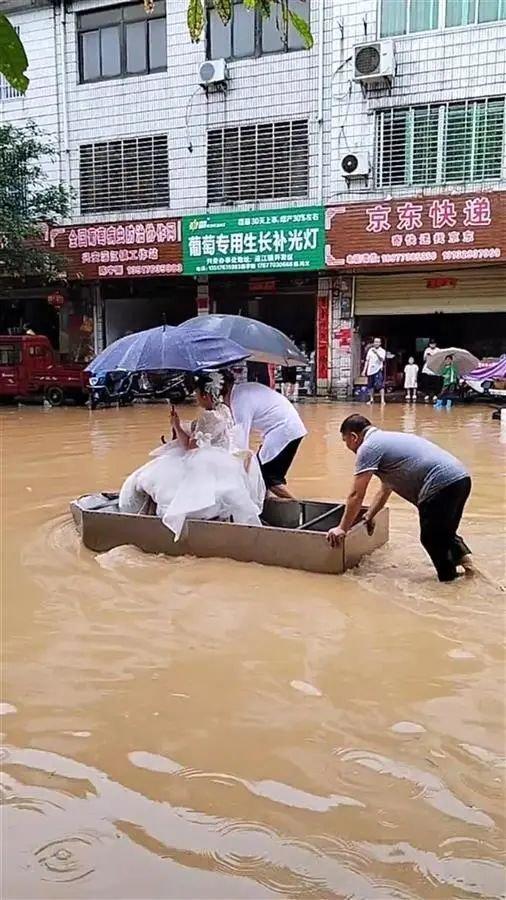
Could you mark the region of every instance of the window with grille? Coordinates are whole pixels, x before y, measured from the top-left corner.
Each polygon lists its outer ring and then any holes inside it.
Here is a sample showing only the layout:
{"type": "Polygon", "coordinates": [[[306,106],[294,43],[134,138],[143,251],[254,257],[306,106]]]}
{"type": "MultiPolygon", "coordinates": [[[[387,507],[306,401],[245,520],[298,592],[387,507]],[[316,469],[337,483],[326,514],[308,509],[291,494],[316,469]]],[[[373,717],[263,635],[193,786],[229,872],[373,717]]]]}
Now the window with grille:
{"type": "Polygon", "coordinates": [[[420,185],[483,181],[500,178],[504,161],[505,98],[490,99],[392,109],[377,113],[376,187],[385,187],[397,185],[420,185]]]}
{"type": "MultiPolygon", "coordinates": [[[[18,91],[16,88],[12,87],[3,74],[0,74],[0,101],[11,99],[23,96],[22,92],[18,91]]],[[[19,37],[20,31],[19,26],[14,29],[19,37]]]]}
{"type": "Polygon", "coordinates": [[[5,174],[0,180],[0,205],[5,216],[24,214],[28,213],[30,175],[23,154],[11,147],[5,145],[0,147],[0,171],[5,174]]]}
{"type": "Polygon", "coordinates": [[[226,204],[240,201],[306,197],[308,193],[308,120],[299,120],[242,126],[208,131],[207,162],[208,203],[226,204]]]}
{"type": "Polygon", "coordinates": [[[78,37],[80,82],[96,81],[127,75],[138,75],[166,69],[167,62],[166,47],[166,9],[165,0],[156,0],[152,14],[147,14],[141,2],[83,13],[78,16],[78,37]]]}
{"type": "Polygon", "coordinates": [[[82,214],[113,210],[127,210],[162,207],[169,206],[169,172],[167,135],[157,135],[84,145],[80,146],[80,206],[82,214]]]}
{"type": "MultiPolygon", "coordinates": [[[[304,43],[300,35],[289,20],[285,21],[280,4],[274,3],[270,4],[269,16],[263,16],[258,8],[254,9],[241,0],[233,0],[231,20],[225,25],[218,14],[214,0],[209,0],[207,7],[207,59],[238,59],[291,50],[299,50],[304,48],[304,43]]],[[[309,23],[309,10],[310,0],[288,0],[288,10],[309,23]]]]}

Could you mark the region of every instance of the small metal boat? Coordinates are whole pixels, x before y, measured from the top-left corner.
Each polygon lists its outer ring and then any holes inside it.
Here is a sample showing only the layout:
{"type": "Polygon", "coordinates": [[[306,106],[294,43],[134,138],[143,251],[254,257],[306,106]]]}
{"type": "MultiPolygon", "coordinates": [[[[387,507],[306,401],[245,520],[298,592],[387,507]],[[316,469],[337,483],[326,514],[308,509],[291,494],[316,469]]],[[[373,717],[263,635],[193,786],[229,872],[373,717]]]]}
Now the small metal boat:
{"type": "Polygon", "coordinates": [[[242,525],[231,522],[187,519],[178,542],[174,541],[172,534],[158,517],[120,513],[118,506],[118,494],[106,492],[83,496],[71,503],[71,511],[84,546],[96,552],[104,552],[121,545],[133,545],[148,553],[176,556],[218,557],[320,573],[339,574],[357,565],[361,559],[386,543],[389,535],[389,514],[386,508],[376,516],[374,528],[371,532],[363,521],[359,521],[347,534],[337,549],[331,548],[326,539],[326,532],[339,524],[344,511],[344,503],[316,501],[267,501],[262,516],[263,526],[242,525]]]}

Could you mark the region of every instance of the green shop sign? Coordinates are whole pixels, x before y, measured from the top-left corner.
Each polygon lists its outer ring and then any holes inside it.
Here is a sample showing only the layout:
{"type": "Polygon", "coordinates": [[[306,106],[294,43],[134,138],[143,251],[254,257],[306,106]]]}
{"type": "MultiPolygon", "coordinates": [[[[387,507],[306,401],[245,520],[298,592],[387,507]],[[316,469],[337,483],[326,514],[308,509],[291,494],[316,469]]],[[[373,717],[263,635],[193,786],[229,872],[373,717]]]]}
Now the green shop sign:
{"type": "Polygon", "coordinates": [[[189,216],[183,217],[183,270],[185,274],[240,273],[251,273],[271,271],[312,271],[324,268],[324,247],[325,239],[323,206],[308,207],[189,216]]]}

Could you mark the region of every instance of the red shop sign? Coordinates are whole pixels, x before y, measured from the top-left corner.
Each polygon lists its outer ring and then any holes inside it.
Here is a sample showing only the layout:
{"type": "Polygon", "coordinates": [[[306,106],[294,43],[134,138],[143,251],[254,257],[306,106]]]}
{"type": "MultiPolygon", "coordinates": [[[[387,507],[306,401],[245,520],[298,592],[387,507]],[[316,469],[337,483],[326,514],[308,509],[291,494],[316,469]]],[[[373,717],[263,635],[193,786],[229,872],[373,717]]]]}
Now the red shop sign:
{"type": "Polygon", "coordinates": [[[506,191],[475,194],[447,195],[343,205],[326,209],[326,266],[353,270],[433,268],[442,266],[448,268],[472,265],[494,264],[506,260],[506,191]]]}
{"type": "Polygon", "coordinates": [[[68,278],[99,279],[172,276],[182,273],[181,219],[163,219],[117,222],[60,227],[44,226],[43,241],[48,247],[66,258],[68,278]]]}

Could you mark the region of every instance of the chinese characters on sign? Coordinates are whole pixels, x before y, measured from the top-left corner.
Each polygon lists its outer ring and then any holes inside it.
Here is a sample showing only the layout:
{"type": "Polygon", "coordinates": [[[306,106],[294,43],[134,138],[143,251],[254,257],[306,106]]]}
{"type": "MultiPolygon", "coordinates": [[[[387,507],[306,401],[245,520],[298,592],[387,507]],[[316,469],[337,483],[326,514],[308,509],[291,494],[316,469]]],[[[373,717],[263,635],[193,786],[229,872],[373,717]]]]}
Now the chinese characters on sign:
{"type": "Polygon", "coordinates": [[[324,265],[324,210],[320,207],[308,207],[256,212],[229,213],[187,217],[183,218],[183,250],[184,270],[185,274],[199,274],[307,270],[317,270],[324,265]]]}
{"type": "Polygon", "coordinates": [[[72,227],[44,228],[44,241],[68,260],[68,276],[87,279],[171,275],[182,274],[181,247],[181,220],[164,220],[121,222],[72,227]]]}
{"type": "Polygon", "coordinates": [[[349,267],[391,267],[417,264],[448,265],[457,262],[495,262],[506,257],[506,194],[491,193],[471,195],[457,195],[342,206],[327,210],[326,221],[327,233],[326,264],[330,266],[349,267]]]}

